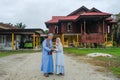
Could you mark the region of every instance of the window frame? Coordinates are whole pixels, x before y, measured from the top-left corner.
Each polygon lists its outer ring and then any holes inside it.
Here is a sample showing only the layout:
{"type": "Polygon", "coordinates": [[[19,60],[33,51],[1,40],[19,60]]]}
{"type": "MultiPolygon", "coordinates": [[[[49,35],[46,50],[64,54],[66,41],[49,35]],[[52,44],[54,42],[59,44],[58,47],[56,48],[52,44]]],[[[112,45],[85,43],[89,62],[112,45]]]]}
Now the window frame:
{"type": "Polygon", "coordinates": [[[70,22],[68,23],[67,24],[67,32],[71,32],[72,30],[72,23],[70,22]]]}

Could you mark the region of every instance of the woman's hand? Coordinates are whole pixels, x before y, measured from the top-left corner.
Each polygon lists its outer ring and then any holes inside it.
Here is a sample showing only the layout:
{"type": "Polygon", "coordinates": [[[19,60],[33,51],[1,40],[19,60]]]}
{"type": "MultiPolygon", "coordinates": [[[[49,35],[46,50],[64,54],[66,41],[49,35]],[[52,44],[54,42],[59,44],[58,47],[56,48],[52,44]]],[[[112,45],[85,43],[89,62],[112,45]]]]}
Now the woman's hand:
{"type": "Polygon", "coordinates": [[[51,51],[54,51],[56,49],[52,48],[51,47],[51,51]]]}

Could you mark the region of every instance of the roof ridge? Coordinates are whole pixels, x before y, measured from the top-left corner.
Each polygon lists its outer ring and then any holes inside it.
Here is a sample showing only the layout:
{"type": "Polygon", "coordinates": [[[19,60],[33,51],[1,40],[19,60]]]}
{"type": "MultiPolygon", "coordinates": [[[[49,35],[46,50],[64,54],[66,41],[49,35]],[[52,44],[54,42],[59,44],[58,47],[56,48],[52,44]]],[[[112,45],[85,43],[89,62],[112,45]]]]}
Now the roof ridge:
{"type": "Polygon", "coordinates": [[[90,13],[92,11],[101,12],[103,11],[98,10],[98,9],[94,7],[90,9],[90,13]]]}
{"type": "Polygon", "coordinates": [[[72,15],[81,9],[85,9],[89,11],[91,9],[86,8],[88,7],[82,6],[81,7],[75,10],[71,13],[68,15],[66,16],[72,15]]]}

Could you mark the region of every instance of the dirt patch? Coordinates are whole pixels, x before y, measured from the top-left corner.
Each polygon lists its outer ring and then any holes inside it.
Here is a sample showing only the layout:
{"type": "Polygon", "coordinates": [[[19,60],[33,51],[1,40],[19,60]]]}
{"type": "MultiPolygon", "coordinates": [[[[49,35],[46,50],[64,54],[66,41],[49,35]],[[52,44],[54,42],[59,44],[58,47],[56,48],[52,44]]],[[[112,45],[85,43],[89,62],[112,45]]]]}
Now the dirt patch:
{"type": "Polygon", "coordinates": [[[83,56],[77,56],[77,57],[79,61],[84,61],[85,63],[89,63],[95,66],[96,66],[100,67],[95,70],[101,72],[108,74],[109,72],[110,74],[114,73],[119,79],[120,77],[120,71],[119,73],[120,69],[120,61],[119,63],[120,59],[120,58],[114,57],[110,58],[112,57],[95,57],[95,58],[83,56]]]}
{"type": "Polygon", "coordinates": [[[1,77],[5,75],[7,75],[7,74],[4,70],[0,70],[0,77],[1,77]]]}

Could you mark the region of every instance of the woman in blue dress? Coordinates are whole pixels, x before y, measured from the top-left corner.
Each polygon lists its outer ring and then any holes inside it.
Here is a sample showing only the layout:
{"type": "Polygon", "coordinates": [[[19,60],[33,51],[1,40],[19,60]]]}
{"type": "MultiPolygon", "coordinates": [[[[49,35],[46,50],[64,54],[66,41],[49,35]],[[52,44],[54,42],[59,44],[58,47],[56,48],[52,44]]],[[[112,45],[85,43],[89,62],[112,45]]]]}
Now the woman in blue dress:
{"type": "Polygon", "coordinates": [[[56,74],[59,75],[64,75],[64,60],[63,47],[61,43],[61,42],[60,38],[56,38],[56,74]]]}

